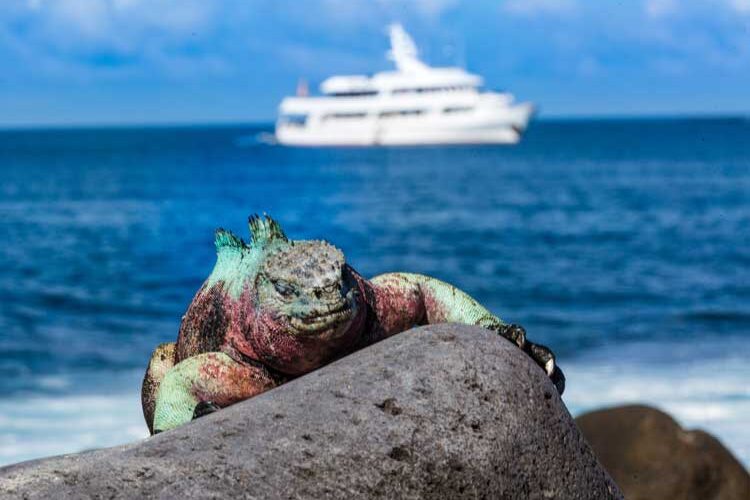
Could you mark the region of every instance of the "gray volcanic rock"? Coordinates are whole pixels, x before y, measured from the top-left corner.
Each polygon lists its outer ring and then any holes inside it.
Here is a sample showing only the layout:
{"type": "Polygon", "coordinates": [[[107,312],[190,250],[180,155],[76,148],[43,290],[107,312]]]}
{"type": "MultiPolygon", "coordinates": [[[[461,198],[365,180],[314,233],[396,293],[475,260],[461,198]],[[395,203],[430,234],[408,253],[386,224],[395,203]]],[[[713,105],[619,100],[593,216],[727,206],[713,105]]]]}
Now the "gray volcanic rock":
{"type": "Polygon", "coordinates": [[[541,498],[590,499],[621,498],[621,494],[587,445],[548,378],[529,358],[509,342],[488,331],[474,327],[443,325],[417,328],[384,341],[262,395],[200,419],[182,427],[130,445],[29,462],[0,469],[0,493],[25,498],[353,498],[541,498]]]}
{"type": "Polygon", "coordinates": [[[738,461],[716,438],[702,431],[685,431],[668,414],[647,406],[631,405],[595,411],[579,416],[576,421],[603,464],[616,480],[629,500],[671,499],[678,500],[750,500],[750,475],[738,461]]]}

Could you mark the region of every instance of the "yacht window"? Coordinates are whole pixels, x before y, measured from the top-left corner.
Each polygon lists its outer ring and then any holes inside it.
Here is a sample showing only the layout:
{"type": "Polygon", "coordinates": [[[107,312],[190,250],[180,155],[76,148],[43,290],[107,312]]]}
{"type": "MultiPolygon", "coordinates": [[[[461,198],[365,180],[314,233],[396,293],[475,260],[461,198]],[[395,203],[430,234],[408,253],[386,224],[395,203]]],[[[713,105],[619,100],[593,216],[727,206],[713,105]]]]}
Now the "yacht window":
{"type": "Polygon", "coordinates": [[[374,90],[366,90],[364,91],[360,91],[338,92],[334,92],[327,95],[335,97],[353,97],[370,96],[374,96],[378,94],[378,92],[374,90]]]}
{"type": "Polygon", "coordinates": [[[447,87],[429,87],[407,88],[398,88],[393,90],[391,94],[397,95],[401,94],[424,93],[443,92],[464,91],[468,91],[474,88],[470,86],[449,86],[447,87]]]}
{"type": "Polygon", "coordinates": [[[410,110],[397,110],[387,111],[381,112],[379,116],[382,118],[387,118],[409,116],[415,116],[423,114],[425,110],[415,109],[410,110]]]}
{"type": "Polygon", "coordinates": [[[285,114],[280,117],[280,122],[285,125],[289,126],[304,127],[307,121],[308,115],[304,114],[285,114]]]}
{"type": "Polygon", "coordinates": [[[469,112],[473,110],[475,108],[468,106],[456,106],[452,107],[447,107],[443,109],[443,113],[447,114],[456,113],[469,112]]]}
{"type": "Polygon", "coordinates": [[[333,119],[361,119],[366,117],[368,115],[364,112],[341,112],[337,113],[332,113],[324,115],[323,118],[324,120],[333,119]]]}
{"type": "Polygon", "coordinates": [[[425,88],[419,87],[421,88],[407,88],[395,89],[393,90],[393,94],[403,94],[420,93],[424,93],[436,90],[434,89],[429,88],[425,88]]]}

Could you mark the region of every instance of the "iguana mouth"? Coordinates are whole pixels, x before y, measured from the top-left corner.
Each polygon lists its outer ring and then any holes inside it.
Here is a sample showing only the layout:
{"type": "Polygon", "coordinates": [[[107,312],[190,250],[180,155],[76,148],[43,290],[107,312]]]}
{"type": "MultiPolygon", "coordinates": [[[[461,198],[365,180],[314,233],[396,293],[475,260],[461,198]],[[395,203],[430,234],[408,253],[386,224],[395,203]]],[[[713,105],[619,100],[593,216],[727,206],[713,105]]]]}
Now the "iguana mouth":
{"type": "Polygon", "coordinates": [[[325,312],[307,316],[293,316],[289,317],[289,323],[299,334],[306,335],[311,335],[322,332],[328,331],[335,327],[345,324],[355,316],[356,310],[356,302],[351,300],[347,299],[325,312]]]}

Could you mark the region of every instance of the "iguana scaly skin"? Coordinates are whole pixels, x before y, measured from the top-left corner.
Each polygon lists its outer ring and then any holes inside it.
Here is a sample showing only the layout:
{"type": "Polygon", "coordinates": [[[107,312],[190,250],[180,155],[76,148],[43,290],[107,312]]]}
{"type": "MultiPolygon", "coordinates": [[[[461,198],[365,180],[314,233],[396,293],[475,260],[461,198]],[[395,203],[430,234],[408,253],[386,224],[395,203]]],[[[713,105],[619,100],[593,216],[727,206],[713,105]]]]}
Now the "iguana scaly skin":
{"type": "Polygon", "coordinates": [[[176,343],[161,344],[154,352],[144,378],[142,396],[144,416],[152,434],[173,428],[204,414],[254,396],[349,353],[417,325],[450,322],[481,326],[499,333],[530,355],[549,375],[561,394],[564,389],[564,378],[548,348],[527,341],[522,327],[504,323],[468,295],[449,284],[423,275],[403,273],[383,274],[368,281],[347,265],[341,251],[325,241],[289,241],[275,220],[254,216],[249,219],[251,239],[247,244],[229,232],[219,229],[216,233],[217,260],[213,271],[197,293],[183,318],[176,343]]]}

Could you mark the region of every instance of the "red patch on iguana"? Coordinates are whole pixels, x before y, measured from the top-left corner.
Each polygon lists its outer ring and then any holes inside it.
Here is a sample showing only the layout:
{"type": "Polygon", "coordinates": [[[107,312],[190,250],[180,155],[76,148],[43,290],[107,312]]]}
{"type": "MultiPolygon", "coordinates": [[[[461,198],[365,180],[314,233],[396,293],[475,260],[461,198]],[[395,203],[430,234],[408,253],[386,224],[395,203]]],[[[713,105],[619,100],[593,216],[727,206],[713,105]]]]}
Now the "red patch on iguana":
{"type": "Polygon", "coordinates": [[[233,361],[228,362],[225,358],[209,353],[206,357],[206,361],[200,365],[198,376],[193,386],[192,391],[195,397],[200,401],[210,401],[221,407],[228,406],[237,402],[254,396],[275,387],[277,383],[264,367],[251,365],[233,361]]]}
{"type": "Polygon", "coordinates": [[[292,329],[281,319],[268,312],[261,312],[256,320],[251,339],[251,344],[260,361],[281,372],[290,375],[299,375],[309,372],[325,364],[330,358],[326,343],[315,337],[306,337],[292,333],[292,329]]]}
{"type": "Polygon", "coordinates": [[[221,374],[221,367],[214,362],[209,361],[200,365],[198,374],[200,379],[211,379],[218,378],[221,374]]]}
{"type": "Polygon", "coordinates": [[[230,350],[235,349],[242,355],[250,359],[259,360],[249,340],[251,336],[257,320],[256,310],[257,311],[252,289],[247,284],[238,300],[228,301],[226,307],[231,318],[226,335],[225,344],[225,352],[233,357],[238,357],[230,350]]]}
{"type": "Polygon", "coordinates": [[[402,332],[418,324],[422,324],[425,317],[425,311],[423,299],[419,286],[410,283],[403,279],[394,276],[374,287],[375,299],[375,310],[378,321],[387,336],[402,332]]]}
{"type": "Polygon", "coordinates": [[[424,306],[427,323],[430,324],[442,323],[446,322],[448,316],[444,304],[439,301],[430,293],[424,293],[424,306]]]}
{"type": "Polygon", "coordinates": [[[223,282],[218,282],[209,288],[204,285],[195,296],[183,318],[178,337],[176,361],[179,361],[198,354],[222,351],[240,362],[243,357],[254,360],[258,359],[248,339],[256,321],[256,308],[252,290],[248,284],[238,299],[234,299],[225,291],[223,282]]]}
{"type": "Polygon", "coordinates": [[[350,322],[346,330],[334,338],[328,339],[323,335],[314,334],[309,336],[297,334],[283,319],[268,311],[260,311],[254,323],[250,339],[251,346],[261,362],[282,373],[294,376],[305,374],[324,365],[342,355],[350,353],[358,347],[362,338],[367,313],[365,302],[361,298],[357,308],[357,314],[350,322]]]}
{"type": "Polygon", "coordinates": [[[216,351],[224,342],[224,337],[230,321],[227,311],[226,303],[229,295],[224,291],[224,282],[219,282],[210,287],[204,284],[196,294],[182,320],[177,340],[175,357],[177,362],[197,354],[216,351]]]}

